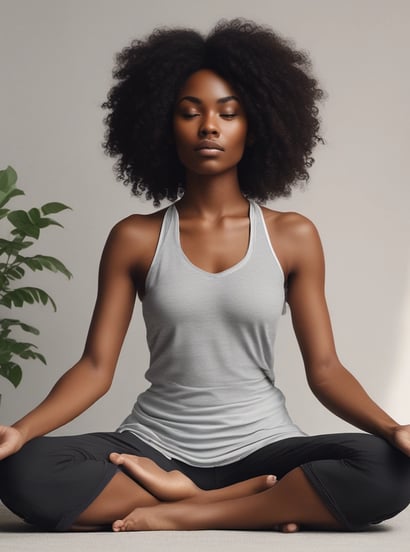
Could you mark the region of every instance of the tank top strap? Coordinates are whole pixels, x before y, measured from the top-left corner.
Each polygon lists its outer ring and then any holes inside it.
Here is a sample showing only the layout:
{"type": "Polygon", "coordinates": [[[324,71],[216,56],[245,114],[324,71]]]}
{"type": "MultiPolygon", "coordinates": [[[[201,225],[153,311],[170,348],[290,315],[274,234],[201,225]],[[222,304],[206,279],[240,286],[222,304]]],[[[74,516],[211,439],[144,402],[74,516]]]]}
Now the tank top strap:
{"type": "Polygon", "coordinates": [[[173,239],[176,220],[175,212],[175,208],[172,203],[165,211],[162,221],[159,235],[154,255],[146,277],[145,286],[146,290],[149,288],[159,265],[164,260],[162,259],[164,251],[171,251],[171,256],[175,251],[176,244],[173,239]]]}
{"type": "Polygon", "coordinates": [[[282,310],[282,314],[286,314],[286,281],[284,273],[278,257],[273,247],[266,224],[262,209],[259,204],[258,204],[252,200],[249,202],[253,205],[254,219],[254,227],[255,241],[259,250],[265,258],[271,258],[277,266],[283,278],[285,293],[285,298],[282,310]]]}

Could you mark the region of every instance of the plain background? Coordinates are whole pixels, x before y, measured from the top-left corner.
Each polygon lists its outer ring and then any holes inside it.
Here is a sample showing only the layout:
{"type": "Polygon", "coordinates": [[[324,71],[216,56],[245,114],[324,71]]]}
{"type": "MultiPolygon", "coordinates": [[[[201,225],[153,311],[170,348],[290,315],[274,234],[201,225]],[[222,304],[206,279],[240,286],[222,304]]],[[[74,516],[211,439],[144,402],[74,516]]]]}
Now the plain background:
{"type": "MultiPolygon", "coordinates": [[[[114,55],[136,37],[142,37],[158,26],[191,26],[206,33],[220,18],[246,17],[267,24],[311,54],[315,72],[328,95],[321,112],[326,145],[317,148],[309,186],[303,191],[295,191],[292,198],[267,205],[276,209],[300,211],[314,221],[321,234],[327,261],[327,294],[339,356],[344,364],[357,376],[374,399],[403,423],[410,422],[409,389],[410,286],[409,281],[410,194],[408,185],[410,76],[408,68],[410,5],[406,0],[210,0],[201,3],[190,0],[0,0],[0,95],[0,167],[14,166],[27,196],[16,200],[13,208],[39,206],[50,201],[62,201],[74,209],[58,216],[65,229],[47,228],[35,251],[60,257],[74,274],[72,281],[47,273],[35,273],[29,281],[47,290],[58,303],[58,312],[36,306],[13,311],[12,315],[42,329],[36,343],[49,360],[46,367],[36,362],[25,362],[23,382],[16,390],[1,377],[0,423],[10,423],[38,403],[61,374],[80,357],[95,299],[98,262],[107,234],[115,222],[133,212],[146,213],[154,209],[149,203],[130,197],[130,191],[114,180],[111,159],[104,157],[101,146],[104,131],[101,105],[110,86],[114,55]]],[[[68,433],[114,429],[129,412],[138,393],[145,388],[144,373],[149,363],[139,302],[118,364],[117,375],[109,394],[58,433],[68,433]]],[[[352,429],[318,404],[306,385],[302,363],[288,315],[284,316],[276,350],[277,383],[287,393],[289,410],[297,423],[310,434],[352,429]]],[[[11,313],[4,309],[0,316],[10,317],[11,313]]]]}

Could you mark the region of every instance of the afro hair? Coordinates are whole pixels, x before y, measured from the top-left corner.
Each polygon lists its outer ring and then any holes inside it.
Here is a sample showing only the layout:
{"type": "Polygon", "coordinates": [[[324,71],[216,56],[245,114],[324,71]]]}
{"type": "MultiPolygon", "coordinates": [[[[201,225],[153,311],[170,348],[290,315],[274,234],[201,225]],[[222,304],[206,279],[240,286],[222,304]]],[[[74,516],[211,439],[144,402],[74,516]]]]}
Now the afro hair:
{"type": "Polygon", "coordinates": [[[113,75],[115,82],[102,106],[109,111],[105,121],[107,129],[103,145],[106,153],[116,158],[115,171],[118,179],[131,186],[134,194],[139,196],[143,194],[158,207],[163,199],[174,201],[183,194],[185,173],[172,140],[172,118],[177,95],[183,84],[192,73],[204,68],[212,70],[229,83],[241,98],[247,116],[249,132],[252,138],[238,166],[239,185],[244,196],[263,203],[270,199],[289,195],[293,187],[309,179],[308,170],[313,162],[312,152],[317,143],[323,141],[319,133],[320,124],[317,105],[324,95],[312,73],[309,56],[269,28],[244,19],[221,20],[206,37],[195,30],[180,28],[156,28],[145,40],[135,40],[117,55],[113,75]]]}

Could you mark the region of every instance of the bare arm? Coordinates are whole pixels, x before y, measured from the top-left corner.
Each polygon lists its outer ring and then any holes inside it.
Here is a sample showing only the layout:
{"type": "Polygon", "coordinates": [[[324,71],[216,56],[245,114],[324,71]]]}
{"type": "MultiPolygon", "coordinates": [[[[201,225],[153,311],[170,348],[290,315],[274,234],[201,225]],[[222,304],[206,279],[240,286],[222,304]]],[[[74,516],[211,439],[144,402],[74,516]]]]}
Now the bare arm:
{"type": "Polygon", "coordinates": [[[304,361],[309,386],[317,398],[332,412],[361,429],[381,436],[405,452],[410,455],[410,426],[401,426],[377,405],[369,396],[354,376],[341,364],[336,353],[332,330],[324,292],[324,277],[325,273],[323,253],[319,236],[313,224],[305,218],[298,215],[293,215],[293,220],[289,225],[288,231],[290,235],[288,246],[289,251],[288,300],[291,309],[294,328],[304,361]]]}
{"type": "Polygon", "coordinates": [[[100,265],[98,295],[83,355],[79,361],[59,379],[44,401],[10,428],[0,426],[0,459],[19,450],[24,443],[37,436],[43,435],[67,423],[83,412],[108,391],[111,384],[121,347],[131,318],[136,292],[132,272],[133,259],[130,251],[135,252],[132,234],[129,230],[129,225],[124,221],[113,229],[105,246],[100,265]]]}

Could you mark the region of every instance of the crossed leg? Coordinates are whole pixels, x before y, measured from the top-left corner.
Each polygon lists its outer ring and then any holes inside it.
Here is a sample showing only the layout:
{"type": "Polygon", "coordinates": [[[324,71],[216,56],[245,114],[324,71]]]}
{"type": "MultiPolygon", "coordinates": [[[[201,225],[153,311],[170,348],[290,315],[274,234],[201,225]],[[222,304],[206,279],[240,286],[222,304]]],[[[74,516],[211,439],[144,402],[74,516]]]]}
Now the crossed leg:
{"type": "Polygon", "coordinates": [[[254,494],[264,491],[275,484],[277,478],[273,475],[260,476],[222,488],[206,491],[200,488],[190,479],[178,470],[165,471],[149,458],[126,454],[110,453],[110,459],[114,464],[123,466],[132,478],[137,481],[161,502],[172,502],[190,499],[190,503],[204,503],[237,498],[254,494]]]}
{"type": "MultiPolygon", "coordinates": [[[[109,458],[114,464],[124,466],[129,476],[121,471],[115,475],[101,493],[80,515],[72,526],[72,530],[95,530],[112,524],[114,520],[125,517],[136,508],[146,507],[160,504],[162,502],[170,502],[174,503],[181,500],[191,500],[204,503],[214,501],[245,496],[263,491],[275,484],[277,478],[273,476],[261,476],[220,489],[205,491],[196,486],[191,480],[180,472],[175,470],[170,472],[163,470],[149,458],[139,457],[133,455],[112,453],[109,458]]],[[[293,526],[283,529],[291,531],[293,526]]]]}
{"type": "Polygon", "coordinates": [[[113,531],[160,530],[235,529],[278,529],[288,532],[293,532],[301,525],[323,529],[337,530],[343,528],[326,507],[299,467],[291,471],[278,482],[274,476],[261,476],[220,489],[205,491],[196,486],[191,480],[178,471],[165,472],[149,459],[129,455],[112,453],[109,458],[113,463],[124,466],[131,477],[121,472],[116,474],[100,495],[94,501],[77,519],[74,529],[101,527],[112,524],[113,531]]]}
{"type": "Polygon", "coordinates": [[[149,507],[137,507],[129,514],[113,523],[113,531],[156,530],[234,529],[280,529],[286,532],[293,532],[298,529],[298,524],[325,529],[342,529],[341,525],[332,515],[309,483],[301,469],[294,469],[277,483],[275,476],[261,476],[220,489],[205,491],[201,490],[179,471],[166,472],[150,460],[129,455],[120,455],[113,453],[109,459],[118,465],[123,465],[131,476],[140,482],[161,501],[178,501],[171,504],[164,503],[149,507]]]}

